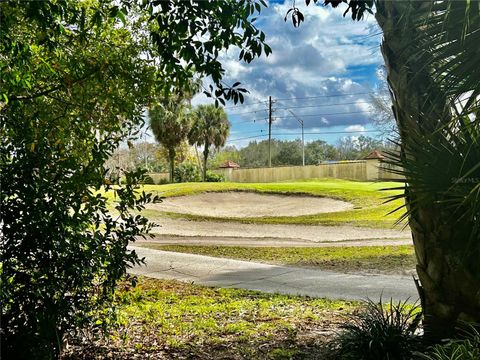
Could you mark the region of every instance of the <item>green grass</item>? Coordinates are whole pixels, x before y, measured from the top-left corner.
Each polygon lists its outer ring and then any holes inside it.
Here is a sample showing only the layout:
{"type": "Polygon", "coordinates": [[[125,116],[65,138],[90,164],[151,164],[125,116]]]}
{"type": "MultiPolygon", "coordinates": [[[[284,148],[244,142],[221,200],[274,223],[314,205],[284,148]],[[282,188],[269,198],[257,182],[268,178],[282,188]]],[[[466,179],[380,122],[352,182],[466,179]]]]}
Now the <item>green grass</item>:
{"type": "Polygon", "coordinates": [[[306,248],[252,247],[222,246],[196,246],[174,245],[157,245],[148,243],[141,245],[162,250],[196,254],[236,259],[266,262],[276,264],[299,266],[344,272],[403,273],[414,269],[416,264],[413,246],[379,246],[357,247],[328,247],[306,248]]]}
{"type": "Polygon", "coordinates": [[[119,313],[117,330],[112,331],[109,341],[99,339],[88,347],[84,344],[72,350],[74,354],[69,359],[80,359],[87,351],[90,358],[102,358],[107,354],[116,359],[130,359],[133,354],[142,358],[195,359],[289,359],[293,357],[305,359],[321,358],[325,351],[323,344],[325,337],[317,333],[323,330],[333,330],[350,314],[359,307],[360,303],[261,293],[252,291],[233,289],[215,289],[173,281],[169,281],[140,278],[139,284],[133,288],[126,287],[117,293],[117,302],[119,313]]]}
{"type": "MultiPolygon", "coordinates": [[[[385,204],[385,200],[390,196],[398,194],[398,190],[381,191],[382,189],[396,187],[398,183],[384,182],[361,182],[332,179],[311,179],[304,181],[269,183],[189,183],[158,185],[145,185],[143,190],[165,197],[191,195],[209,192],[244,191],[275,194],[304,195],[327,197],[348,201],[354,205],[354,209],[346,211],[289,217],[269,217],[239,218],[217,217],[172,213],[147,209],[144,213],[148,218],[156,219],[166,216],[176,218],[182,218],[197,221],[222,221],[252,223],[321,225],[348,225],[383,228],[391,228],[403,212],[389,213],[402,205],[404,200],[396,200],[385,204]]],[[[111,193],[107,196],[113,197],[111,193]]]]}

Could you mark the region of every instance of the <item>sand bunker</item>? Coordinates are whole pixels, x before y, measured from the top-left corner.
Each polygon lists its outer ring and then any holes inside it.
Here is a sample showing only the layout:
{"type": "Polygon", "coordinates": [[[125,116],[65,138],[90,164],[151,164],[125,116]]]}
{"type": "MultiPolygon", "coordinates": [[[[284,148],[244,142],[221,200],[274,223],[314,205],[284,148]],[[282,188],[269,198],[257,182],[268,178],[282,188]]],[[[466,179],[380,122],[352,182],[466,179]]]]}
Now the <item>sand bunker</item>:
{"type": "Polygon", "coordinates": [[[229,192],[225,193],[205,193],[197,195],[184,196],[165,199],[162,203],[149,205],[148,208],[154,209],[160,211],[218,217],[235,217],[239,218],[248,217],[296,216],[341,211],[352,209],[353,205],[347,202],[326,198],[307,196],[296,196],[263,194],[242,192],[229,192]]]}

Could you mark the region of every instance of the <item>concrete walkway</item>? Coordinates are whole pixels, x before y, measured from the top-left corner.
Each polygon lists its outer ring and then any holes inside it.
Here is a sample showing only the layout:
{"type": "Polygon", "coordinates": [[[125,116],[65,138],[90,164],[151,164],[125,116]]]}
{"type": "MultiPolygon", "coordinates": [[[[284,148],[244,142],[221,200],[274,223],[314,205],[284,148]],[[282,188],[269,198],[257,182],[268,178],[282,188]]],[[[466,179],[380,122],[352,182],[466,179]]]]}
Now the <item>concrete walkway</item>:
{"type": "Polygon", "coordinates": [[[257,247],[280,247],[284,248],[289,247],[351,247],[355,246],[359,247],[372,246],[389,246],[412,245],[412,240],[407,238],[405,239],[369,239],[355,240],[337,241],[319,242],[315,241],[284,238],[260,237],[230,237],[208,236],[193,236],[159,235],[158,234],[151,238],[144,239],[139,237],[134,243],[147,246],[148,244],[167,245],[224,246],[257,247]]]}
{"type": "Polygon", "coordinates": [[[128,272],[133,274],[162,279],[173,279],[213,287],[240,288],[275,293],[298,295],[307,295],[313,297],[324,297],[336,299],[361,300],[369,299],[378,300],[381,296],[386,302],[392,298],[396,301],[410,299],[411,303],[415,301],[418,297],[413,281],[411,277],[388,275],[366,275],[348,274],[283,266],[279,266],[199,255],[170,252],[131,246],[140,257],[144,257],[147,265],[135,267],[128,272]]]}

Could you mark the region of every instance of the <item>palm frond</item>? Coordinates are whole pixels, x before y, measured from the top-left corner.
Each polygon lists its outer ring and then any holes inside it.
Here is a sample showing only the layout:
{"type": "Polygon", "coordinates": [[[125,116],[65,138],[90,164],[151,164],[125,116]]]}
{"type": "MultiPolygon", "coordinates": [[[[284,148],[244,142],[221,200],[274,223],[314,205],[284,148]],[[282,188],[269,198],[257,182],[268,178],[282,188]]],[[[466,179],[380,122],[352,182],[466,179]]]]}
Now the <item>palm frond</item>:
{"type": "Polygon", "coordinates": [[[444,92],[456,106],[462,116],[479,110],[480,88],[480,68],[479,64],[480,52],[480,0],[467,0],[459,1],[445,0],[443,1],[432,1],[432,8],[431,15],[421,20],[418,24],[421,29],[419,41],[423,44],[420,56],[427,54],[428,63],[426,65],[434,70],[434,77],[444,92]]]}
{"type": "Polygon", "coordinates": [[[397,168],[396,173],[402,175],[406,181],[404,194],[396,194],[391,197],[392,202],[402,196],[408,196],[409,188],[415,190],[415,200],[409,199],[409,206],[405,216],[409,216],[423,206],[439,205],[452,216],[452,221],[466,221],[474,224],[474,237],[480,235],[478,226],[480,215],[480,121],[472,122],[467,116],[457,119],[454,125],[451,124],[429,135],[412,133],[409,141],[404,145],[404,152],[387,152],[385,162],[397,168]],[[407,156],[403,154],[411,154],[407,156]]]}

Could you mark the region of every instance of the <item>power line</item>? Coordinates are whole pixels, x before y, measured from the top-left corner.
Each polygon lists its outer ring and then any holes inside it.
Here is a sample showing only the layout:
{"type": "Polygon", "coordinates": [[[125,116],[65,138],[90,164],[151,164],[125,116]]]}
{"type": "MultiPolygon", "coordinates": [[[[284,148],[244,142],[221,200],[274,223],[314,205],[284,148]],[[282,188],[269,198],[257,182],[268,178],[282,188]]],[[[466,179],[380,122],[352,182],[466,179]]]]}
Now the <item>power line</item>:
{"type": "Polygon", "coordinates": [[[267,134],[263,134],[261,135],[251,136],[247,137],[231,139],[226,142],[229,142],[238,141],[248,139],[263,137],[268,136],[267,134]]]}
{"type": "MultiPolygon", "coordinates": [[[[285,110],[297,108],[314,108],[318,107],[341,106],[345,105],[366,104],[371,103],[367,101],[358,101],[354,102],[339,103],[329,104],[304,105],[294,106],[284,106],[275,110],[285,110]]],[[[300,98],[280,99],[276,99],[279,100],[285,101],[292,100],[309,99],[324,98],[341,96],[345,96],[365,94],[371,94],[371,92],[366,93],[346,94],[337,94],[320,96],[300,98]]],[[[230,113],[230,115],[235,115],[239,116],[249,114],[253,114],[258,113],[269,110],[264,108],[260,109],[238,113],[230,113]]],[[[243,106],[247,106],[246,107],[255,105],[269,103],[267,102],[258,102],[260,103],[247,104],[243,106]]],[[[236,106],[223,108],[225,109],[238,107],[238,111],[242,105],[238,105],[236,106]]],[[[232,111],[237,111],[236,109],[232,111]]]]}
{"type": "MultiPolygon", "coordinates": [[[[359,133],[377,133],[382,131],[380,130],[359,130],[357,131],[340,131],[320,132],[306,132],[303,134],[308,135],[313,135],[332,134],[340,134],[359,133]]],[[[299,135],[302,133],[276,133],[272,135],[279,136],[284,136],[299,135]]]]}
{"type": "MultiPolygon", "coordinates": [[[[333,131],[311,132],[304,132],[305,135],[313,135],[334,134],[344,134],[367,133],[377,133],[382,131],[380,130],[360,130],[356,131],[333,131]]],[[[266,137],[268,135],[266,134],[262,134],[260,135],[250,136],[246,137],[230,139],[227,142],[239,141],[242,140],[262,137],[266,137]]],[[[272,136],[292,136],[301,135],[301,131],[296,133],[272,133],[272,136]]]]}
{"type": "Polygon", "coordinates": [[[257,123],[261,121],[265,121],[269,119],[267,118],[259,118],[255,119],[251,119],[240,121],[236,121],[231,124],[235,124],[233,125],[247,123],[254,121],[252,122],[257,123]]]}
{"type": "MultiPolygon", "coordinates": [[[[306,117],[319,116],[329,116],[342,115],[355,114],[364,113],[368,113],[375,112],[372,110],[367,110],[367,111],[347,112],[328,113],[320,114],[298,114],[298,116],[306,117]]],[[[278,117],[275,117],[279,119],[284,118],[290,118],[293,116],[282,116],[278,117]]]]}
{"type": "Polygon", "coordinates": [[[262,130],[246,131],[236,131],[235,134],[236,135],[252,134],[262,132],[262,133],[268,131],[264,129],[260,129],[262,130]]]}
{"type": "Polygon", "coordinates": [[[231,115],[239,115],[248,114],[260,112],[265,111],[267,111],[267,109],[259,109],[257,110],[251,111],[239,113],[231,113],[231,115]]]}
{"type": "Polygon", "coordinates": [[[294,106],[287,107],[281,108],[275,108],[278,110],[285,110],[299,108],[311,108],[320,107],[339,106],[344,105],[363,104],[370,104],[370,102],[366,101],[358,101],[356,102],[341,103],[329,104],[310,105],[294,106]]]}
{"type": "Polygon", "coordinates": [[[236,108],[244,106],[245,107],[261,104],[265,104],[267,102],[265,101],[258,101],[260,102],[251,103],[245,104],[247,103],[225,107],[224,108],[225,110],[228,109],[236,108]]]}
{"type": "Polygon", "coordinates": [[[347,94],[349,93],[338,94],[322,95],[318,96],[306,97],[299,97],[285,98],[275,99],[281,101],[298,100],[309,99],[324,98],[333,97],[348,96],[361,95],[372,94],[372,92],[362,92],[360,93],[353,93],[347,94]]]}

